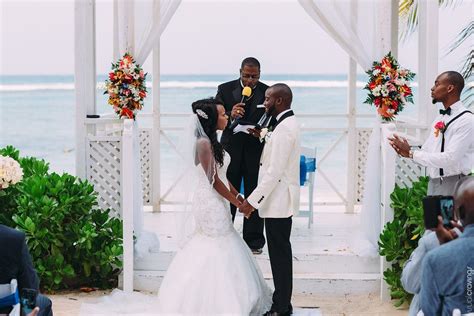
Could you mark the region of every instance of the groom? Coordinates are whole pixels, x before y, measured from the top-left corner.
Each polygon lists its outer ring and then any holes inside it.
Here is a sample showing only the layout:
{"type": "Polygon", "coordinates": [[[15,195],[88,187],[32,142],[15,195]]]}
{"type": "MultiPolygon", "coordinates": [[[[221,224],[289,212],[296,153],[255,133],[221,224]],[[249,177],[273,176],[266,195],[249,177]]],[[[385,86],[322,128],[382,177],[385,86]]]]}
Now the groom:
{"type": "Polygon", "coordinates": [[[299,179],[300,144],[300,133],[297,121],[291,108],[292,96],[292,90],[285,84],[279,83],[272,86],[266,90],[264,104],[267,114],[275,118],[277,122],[272,132],[268,132],[265,137],[265,146],[261,157],[257,188],[253,192],[243,203],[240,210],[245,216],[249,216],[255,209],[259,209],[259,214],[264,220],[270,260],[274,282],[273,304],[270,310],[264,315],[290,315],[292,311],[291,299],[292,291],[292,252],[290,240],[292,221],[292,216],[298,212],[300,192],[299,179]]]}

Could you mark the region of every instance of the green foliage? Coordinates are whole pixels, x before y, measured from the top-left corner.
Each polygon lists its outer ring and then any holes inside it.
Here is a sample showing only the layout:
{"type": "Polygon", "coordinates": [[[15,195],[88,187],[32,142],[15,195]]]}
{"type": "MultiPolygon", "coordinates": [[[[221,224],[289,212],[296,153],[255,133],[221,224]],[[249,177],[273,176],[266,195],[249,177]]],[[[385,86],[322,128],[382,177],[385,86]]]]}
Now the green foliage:
{"type": "Polygon", "coordinates": [[[386,257],[387,262],[391,263],[391,267],[384,271],[384,279],[390,287],[391,298],[395,300],[394,306],[398,307],[411,300],[412,295],[404,290],[401,281],[401,275],[404,263],[408,260],[411,254],[418,244],[418,241],[424,232],[422,199],[426,196],[427,192],[428,177],[421,177],[418,181],[413,183],[411,188],[400,188],[397,184],[391,195],[391,206],[394,211],[394,220],[386,224],[378,242],[380,255],[386,257]]]}
{"type": "Polygon", "coordinates": [[[48,173],[49,167],[45,161],[30,157],[21,158],[17,150],[10,146],[0,150],[0,155],[7,155],[19,161],[24,173],[24,178],[20,183],[1,191],[0,200],[0,223],[20,229],[26,233],[30,251],[43,287],[48,290],[52,290],[83,285],[106,287],[115,285],[121,267],[122,243],[122,220],[109,217],[108,210],[102,210],[97,207],[97,194],[91,184],[68,174],[48,173]]]}

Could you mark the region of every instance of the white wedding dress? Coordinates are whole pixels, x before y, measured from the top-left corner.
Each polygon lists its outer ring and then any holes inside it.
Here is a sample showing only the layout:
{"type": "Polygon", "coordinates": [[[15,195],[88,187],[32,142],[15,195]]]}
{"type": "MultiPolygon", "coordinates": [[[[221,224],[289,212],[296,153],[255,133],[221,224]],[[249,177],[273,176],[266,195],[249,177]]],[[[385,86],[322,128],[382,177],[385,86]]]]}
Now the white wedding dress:
{"type": "MultiPolygon", "coordinates": [[[[157,299],[140,293],[125,293],[119,290],[115,290],[100,302],[93,304],[81,304],[81,315],[197,315],[261,315],[270,309],[272,304],[272,291],[268,286],[250,250],[233,226],[229,203],[213,189],[202,167],[197,165],[197,188],[193,193],[192,210],[195,226],[194,232],[182,249],[178,250],[166,273],[159,290],[157,299]]],[[[223,166],[216,171],[223,183],[227,183],[226,173],[230,160],[229,154],[225,153],[223,166]]]]}
{"type": "MultiPolygon", "coordinates": [[[[176,255],[168,269],[158,294],[158,314],[213,315],[261,315],[270,309],[272,302],[271,296],[272,292],[266,283],[250,250],[233,226],[229,203],[212,188],[201,166],[198,164],[198,185],[193,198],[192,208],[195,224],[195,231],[192,237],[176,255]]],[[[227,183],[226,173],[230,160],[229,154],[225,153],[223,166],[217,170],[218,175],[222,182],[227,183]]]]}

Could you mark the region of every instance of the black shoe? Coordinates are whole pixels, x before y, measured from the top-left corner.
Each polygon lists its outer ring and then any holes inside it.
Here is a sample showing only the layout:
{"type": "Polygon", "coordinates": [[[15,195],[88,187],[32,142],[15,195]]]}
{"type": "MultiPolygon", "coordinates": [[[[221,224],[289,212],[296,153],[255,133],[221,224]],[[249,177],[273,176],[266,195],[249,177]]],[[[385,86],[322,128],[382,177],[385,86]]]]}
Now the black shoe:
{"type": "Polygon", "coordinates": [[[263,316],[289,316],[293,313],[289,310],[287,312],[281,313],[280,313],[270,310],[271,311],[267,311],[263,316]]]}
{"type": "Polygon", "coordinates": [[[255,249],[251,249],[252,253],[256,255],[258,255],[263,253],[263,249],[262,248],[259,248],[255,249]]]}

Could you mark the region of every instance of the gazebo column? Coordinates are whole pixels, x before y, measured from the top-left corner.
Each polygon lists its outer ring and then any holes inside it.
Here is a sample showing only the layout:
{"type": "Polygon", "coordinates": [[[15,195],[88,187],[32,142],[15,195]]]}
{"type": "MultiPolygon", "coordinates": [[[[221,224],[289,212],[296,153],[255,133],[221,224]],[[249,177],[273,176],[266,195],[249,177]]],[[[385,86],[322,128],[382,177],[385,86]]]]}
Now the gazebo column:
{"type": "Polygon", "coordinates": [[[96,114],[96,58],[95,35],[95,0],[75,0],[75,93],[76,125],[75,123],[76,135],[75,149],[76,153],[76,175],[84,180],[86,176],[86,140],[87,132],[85,122],[87,115],[92,115],[96,114]]]}
{"type": "Polygon", "coordinates": [[[433,107],[431,100],[431,88],[438,73],[439,41],[438,43],[439,27],[439,15],[438,2],[429,0],[420,0],[418,10],[419,27],[418,32],[418,61],[419,65],[418,74],[418,121],[426,126],[432,122],[436,116],[436,112],[433,107]]]}
{"type": "MultiPolygon", "coordinates": [[[[347,102],[347,120],[348,124],[347,137],[347,173],[346,188],[347,192],[346,197],[346,213],[353,213],[356,200],[357,180],[356,164],[357,154],[357,143],[356,114],[357,92],[357,63],[353,58],[349,56],[347,102]]],[[[357,15],[352,14],[350,18],[351,26],[355,29],[357,26],[357,15]]],[[[351,0],[351,12],[357,12],[358,3],[354,0],[351,0]]]]}
{"type": "MultiPolygon", "coordinates": [[[[152,115],[152,190],[152,196],[153,212],[159,212],[161,207],[160,201],[161,197],[160,168],[160,124],[160,40],[159,38],[153,49],[152,56],[153,54],[152,85],[152,102],[153,106],[152,115]]],[[[158,10],[154,10],[155,14],[154,19],[160,19],[160,0],[155,0],[154,5],[158,7],[158,10]]]]}
{"type": "MultiPolygon", "coordinates": [[[[380,25],[379,30],[381,36],[381,47],[383,55],[384,55],[390,51],[395,58],[397,58],[398,52],[398,33],[399,5],[398,0],[386,0],[378,2],[379,8],[378,12],[380,25]]],[[[392,221],[394,216],[393,211],[388,205],[384,205],[384,201],[389,201],[395,186],[394,182],[387,185],[386,181],[382,181],[381,196],[381,203],[380,207],[381,213],[381,220],[380,227],[384,227],[385,223],[392,221]]],[[[380,295],[382,300],[386,301],[390,300],[390,292],[387,284],[383,278],[383,272],[390,266],[385,259],[385,257],[380,257],[380,266],[381,270],[380,274],[381,280],[381,288],[380,295]]],[[[387,160],[382,157],[384,149],[383,142],[385,142],[385,138],[381,130],[382,139],[381,140],[381,160],[383,161],[387,160]]],[[[382,180],[392,171],[382,169],[381,172],[382,180]]]]}

